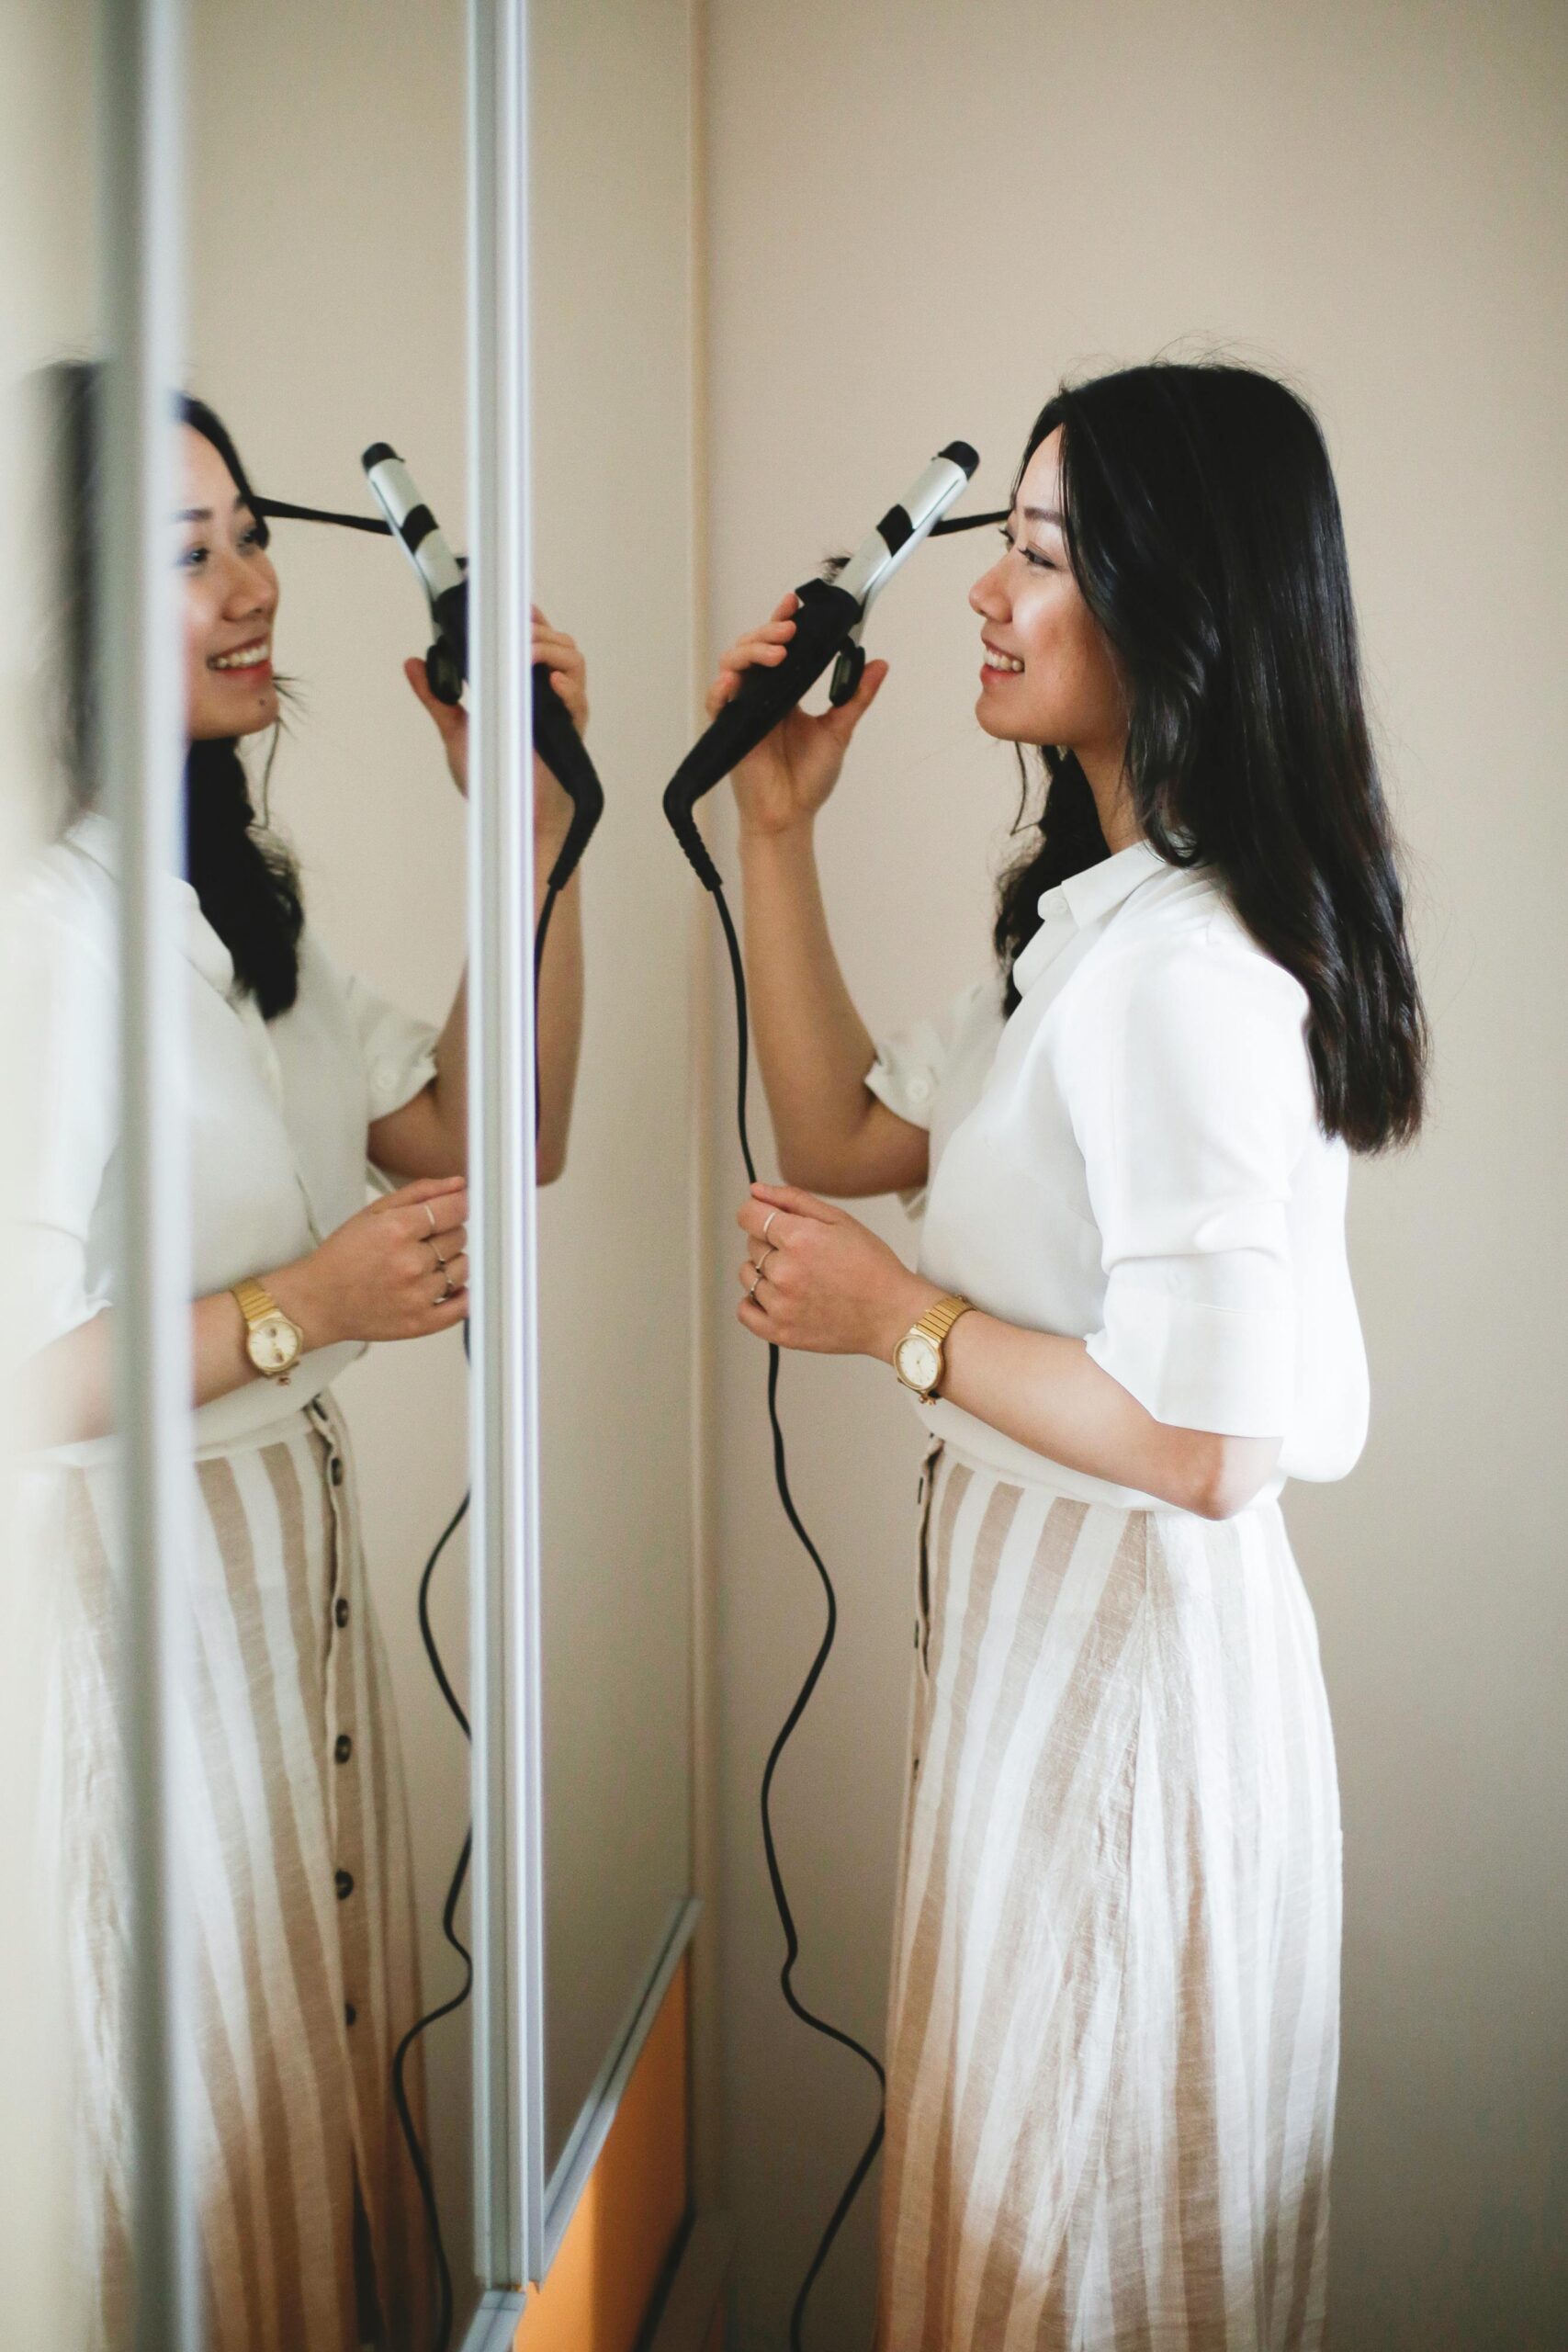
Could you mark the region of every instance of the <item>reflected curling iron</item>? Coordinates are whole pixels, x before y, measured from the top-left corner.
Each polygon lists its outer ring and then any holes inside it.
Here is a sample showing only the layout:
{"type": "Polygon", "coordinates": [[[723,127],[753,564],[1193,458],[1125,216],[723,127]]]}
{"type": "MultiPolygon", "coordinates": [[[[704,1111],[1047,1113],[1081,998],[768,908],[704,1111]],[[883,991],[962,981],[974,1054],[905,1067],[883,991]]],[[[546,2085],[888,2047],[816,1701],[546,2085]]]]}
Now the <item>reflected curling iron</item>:
{"type": "MultiPolygon", "coordinates": [[[[384,519],[332,512],[265,498],[255,500],[256,511],[265,517],[310,521],[395,538],[412,563],[424,593],[434,635],[424,662],[432,694],[447,706],[458,703],[468,675],[467,560],[455,554],[401,458],[389,445],[378,441],[363,452],[362,466],[384,519]]],[[[535,748],[572,803],[572,822],[547,880],[547,910],[570,879],[604,812],[604,792],[591,756],[542,663],[532,665],[532,738],[535,748]]]]}

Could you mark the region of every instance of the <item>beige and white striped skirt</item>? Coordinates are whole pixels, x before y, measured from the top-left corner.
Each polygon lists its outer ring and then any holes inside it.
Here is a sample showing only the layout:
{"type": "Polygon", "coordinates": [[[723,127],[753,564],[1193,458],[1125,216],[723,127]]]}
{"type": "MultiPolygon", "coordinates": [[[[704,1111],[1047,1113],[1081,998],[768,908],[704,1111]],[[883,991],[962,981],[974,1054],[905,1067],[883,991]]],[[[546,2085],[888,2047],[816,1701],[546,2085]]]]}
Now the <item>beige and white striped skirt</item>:
{"type": "Polygon", "coordinates": [[[1172,1510],[1130,1510],[1011,1484],[947,1446],[928,1458],[911,1745],[890,2000],[886,2151],[881,2211],[877,2352],[1313,2352],[1324,2328],[1329,2171],[1338,2045],[1340,1844],[1336,1770],[1314,1623],[1276,1502],[1216,1523],[1172,1510]]]}
{"type": "MultiPolygon", "coordinates": [[[[277,1441],[197,1462],[196,1554],[191,1592],[190,1713],[195,1770],[180,1822],[191,1855],[194,2108],[206,2345],[214,2352],[354,2352],[372,2285],[390,2352],[423,2352],[431,2339],[431,2274],[419,2192],[390,2103],[391,2052],[420,2008],[405,1797],[385,1657],[367,1588],[348,1435],[330,1396],[319,1397],[277,1441]]],[[[130,2156],[123,2006],[126,1928],[121,1770],[114,1698],[114,1509],[108,1472],[84,1468],[62,1474],[59,1522],[67,1588],[57,1712],[62,1900],[82,2111],[83,2255],[91,2344],[118,2347],[126,2341],[130,2156]]],[[[408,2080],[422,2137],[424,2113],[417,2045],[408,2080]]]]}

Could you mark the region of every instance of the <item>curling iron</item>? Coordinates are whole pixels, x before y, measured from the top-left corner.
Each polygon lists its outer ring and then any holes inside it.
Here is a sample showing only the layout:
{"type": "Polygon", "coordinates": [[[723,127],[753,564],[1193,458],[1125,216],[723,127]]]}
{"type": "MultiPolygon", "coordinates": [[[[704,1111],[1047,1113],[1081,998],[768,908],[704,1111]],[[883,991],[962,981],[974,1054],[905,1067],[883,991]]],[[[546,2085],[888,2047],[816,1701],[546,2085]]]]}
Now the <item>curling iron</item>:
{"type": "Polygon", "coordinates": [[[663,795],[666,817],[705,888],[716,892],[720,880],[694,821],[694,805],[768,735],[833,663],[829,699],[837,707],[850,700],[859,685],[865,662],[862,633],[873,602],[926,537],[1004,518],[990,514],[945,525],[942,519],[967,486],[980,460],[970,445],[954,440],[927,465],[901,501],[888,510],[833,581],[814,577],[798,587],[795,634],[781,663],[747,670],[736,693],[684,759],[663,795]]]}
{"type": "MultiPolygon", "coordinates": [[[[1005,512],[944,520],[979,465],[972,447],[954,441],[926,467],[902,502],[890,508],[832,582],[815,577],[799,588],[795,633],[782,662],[746,670],[737,693],[690,752],[664,793],[665,813],[691,864],[713,898],[728,951],[737,1013],[737,1114],[740,1151],[749,1180],[757,1180],[748,1123],[749,1029],[744,965],[739,938],[718,872],[695,825],[694,805],[767,736],[833,662],[829,699],[839,707],[853,696],[863,672],[863,628],[874,599],[923,538],[1006,521],[1005,512]]],[[[791,1982],[801,1947],[779,1860],[772,1819],[772,1791],[780,1759],[815,1690],[836,1638],[837,1601],[831,1578],[792,1497],[778,1398],[781,1351],[769,1343],[767,1396],[776,1487],[787,1521],[818,1575],[827,1608],[826,1629],[807,1674],[767,1758],[760,1793],[765,1860],[785,1946],[780,1985],[792,2014],[863,2061],[876,2081],[879,2095],[876,2125],[827,2224],[792,2308],[789,2327],[790,2352],[802,2352],[805,2312],[814,2285],[884,2140],[886,2071],[870,2049],[805,2006],[791,1982]]]]}
{"type": "MultiPolygon", "coordinates": [[[[266,517],[313,521],[396,538],[413,566],[425,595],[434,637],[424,660],[431,691],[443,704],[457,704],[468,676],[467,563],[453,550],[399,454],[379,441],[365,450],[361,463],[384,519],[331,512],[264,498],[256,499],[256,511],[266,517]]],[[[551,904],[573,874],[603,814],[604,792],[590,755],[542,664],[534,664],[532,679],[532,735],[536,750],[570,798],[574,814],[547,882],[551,904]]]]}

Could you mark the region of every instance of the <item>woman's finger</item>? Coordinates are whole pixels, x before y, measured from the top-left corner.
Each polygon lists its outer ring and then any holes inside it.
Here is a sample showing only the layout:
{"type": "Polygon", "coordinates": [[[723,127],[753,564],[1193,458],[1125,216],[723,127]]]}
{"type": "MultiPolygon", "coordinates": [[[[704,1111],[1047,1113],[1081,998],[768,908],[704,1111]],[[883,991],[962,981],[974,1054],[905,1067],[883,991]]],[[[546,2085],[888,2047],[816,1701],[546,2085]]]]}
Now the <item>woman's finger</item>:
{"type": "Polygon", "coordinates": [[[771,1246],[780,1246],[787,1242],[793,1231],[798,1230],[800,1220],[779,1205],[773,1205],[749,1196],[737,1213],[737,1223],[746,1233],[761,1238],[766,1238],[771,1246]]]}
{"type": "Polygon", "coordinates": [[[787,1215],[807,1221],[829,1224],[850,1222],[847,1215],[799,1187],[757,1183],[751,1187],[750,1196],[752,1204],[762,1204],[764,1218],[767,1208],[777,1207],[781,1210],[780,1225],[787,1215]]]}
{"type": "Polygon", "coordinates": [[[459,1191],[466,1193],[468,1180],[463,1174],[450,1176],[418,1179],[378,1197],[367,1205],[371,1212],[394,1212],[422,1204],[427,1200],[434,1202],[459,1191]]]}

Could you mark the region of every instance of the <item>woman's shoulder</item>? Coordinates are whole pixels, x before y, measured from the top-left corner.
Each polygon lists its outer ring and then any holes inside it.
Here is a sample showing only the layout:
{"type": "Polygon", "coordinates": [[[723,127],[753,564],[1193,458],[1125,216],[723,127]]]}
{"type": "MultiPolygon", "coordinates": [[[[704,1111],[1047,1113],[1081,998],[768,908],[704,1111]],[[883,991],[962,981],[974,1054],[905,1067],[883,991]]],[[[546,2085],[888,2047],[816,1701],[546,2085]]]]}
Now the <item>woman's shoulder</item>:
{"type": "Polygon", "coordinates": [[[1108,929],[1100,956],[1088,959],[1087,975],[1098,978],[1108,994],[1145,1009],[1195,1007],[1204,1002],[1250,1004],[1295,1027],[1304,1020],[1310,1005],[1303,985],[1248,930],[1215,870],[1206,865],[1172,866],[1155,876],[1120,912],[1122,917],[1108,929]]]}
{"type": "Polygon", "coordinates": [[[63,953],[112,975],[115,969],[118,897],[111,863],[104,856],[99,839],[106,820],[91,815],[76,820],[55,839],[39,843],[21,860],[6,894],[4,930],[7,948],[22,968],[39,976],[39,965],[63,953]]]}

